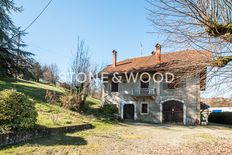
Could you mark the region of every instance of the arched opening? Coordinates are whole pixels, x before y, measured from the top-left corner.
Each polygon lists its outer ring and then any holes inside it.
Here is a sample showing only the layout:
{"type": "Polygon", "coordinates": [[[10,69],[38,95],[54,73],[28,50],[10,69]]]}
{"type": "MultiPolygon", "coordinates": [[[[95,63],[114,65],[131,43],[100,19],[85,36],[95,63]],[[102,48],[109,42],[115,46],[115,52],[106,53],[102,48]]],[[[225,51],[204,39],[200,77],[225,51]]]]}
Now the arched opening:
{"type": "Polygon", "coordinates": [[[125,120],[128,119],[126,120],[130,119],[128,120],[134,120],[134,117],[135,109],[133,104],[125,104],[123,108],[123,119],[125,120]]]}
{"type": "Polygon", "coordinates": [[[166,123],[181,123],[182,125],[183,121],[183,103],[179,101],[173,100],[169,100],[171,101],[167,101],[163,103],[163,122],[166,123]]]}

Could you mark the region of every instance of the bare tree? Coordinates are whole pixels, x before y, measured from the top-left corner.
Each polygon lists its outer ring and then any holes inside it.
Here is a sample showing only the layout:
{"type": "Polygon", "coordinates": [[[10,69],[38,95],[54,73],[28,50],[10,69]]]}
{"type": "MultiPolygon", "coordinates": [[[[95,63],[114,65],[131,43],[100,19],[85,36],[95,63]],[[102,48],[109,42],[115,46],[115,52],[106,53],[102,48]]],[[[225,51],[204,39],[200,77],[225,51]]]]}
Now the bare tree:
{"type": "MultiPolygon", "coordinates": [[[[167,41],[173,45],[198,48],[211,51],[214,53],[215,57],[222,57],[231,54],[232,30],[232,21],[231,14],[232,2],[227,0],[147,0],[152,7],[148,9],[150,13],[149,19],[153,24],[157,33],[163,32],[163,33],[167,34],[167,41]]],[[[224,61],[227,62],[232,59],[229,57],[225,57],[224,61]]],[[[221,67],[227,64],[218,64],[221,67]]]]}
{"type": "Polygon", "coordinates": [[[71,68],[73,73],[72,82],[73,85],[77,87],[78,87],[82,84],[78,81],[83,81],[84,76],[77,76],[81,73],[83,73],[88,74],[90,70],[90,62],[89,51],[88,47],[86,47],[84,40],[80,40],[80,39],[78,36],[77,48],[73,61],[71,68]]]}
{"type": "MultiPolygon", "coordinates": [[[[154,27],[154,33],[164,33],[167,37],[163,44],[169,44],[178,48],[194,48],[194,49],[210,51],[212,52],[214,58],[212,62],[209,62],[208,66],[212,66],[209,70],[209,75],[208,81],[213,83],[213,86],[220,86],[224,83],[232,82],[231,74],[232,75],[231,65],[230,61],[232,61],[232,17],[232,0],[146,0],[150,6],[147,10],[149,11],[149,19],[154,27]]],[[[197,67],[196,64],[193,64],[197,67]]]]}
{"type": "Polygon", "coordinates": [[[52,72],[52,83],[56,84],[57,81],[58,83],[59,77],[59,69],[57,65],[58,64],[51,64],[49,67],[52,72]]]}
{"type": "Polygon", "coordinates": [[[72,75],[72,84],[82,96],[82,103],[84,104],[85,101],[87,96],[88,96],[90,89],[90,85],[91,79],[89,78],[90,70],[90,63],[89,50],[87,46],[85,44],[84,40],[80,40],[80,39],[78,36],[77,48],[73,61],[71,68],[73,74],[72,75]]]}
{"type": "Polygon", "coordinates": [[[47,65],[43,66],[42,71],[43,69],[43,80],[44,80],[50,83],[56,84],[56,82],[57,82],[59,78],[58,73],[59,75],[59,70],[57,65],[56,64],[52,64],[48,66],[47,65]]]}
{"type": "Polygon", "coordinates": [[[232,16],[231,12],[232,8],[232,2],[228,0],[146,0],[154,7],[151,9],[149,9],[152,15],[151,21],[159,26],[164,26],[163,29],[167,32],[174,32],[178,29],[178,33],[186,36],[188,33],[192,34],[192,37],[196,36],[197,38],[199,35],[204,36],[205,34],[210,35],[207,37],[219,38],[227,42],[232,42],[232,23],[231,25],[232,16]],[[186,29],[189,31],[183,31],[187,28],[195,28],[193,29],[186,29]],[[162,22],[158,21],[159,18],[162,22]]]}

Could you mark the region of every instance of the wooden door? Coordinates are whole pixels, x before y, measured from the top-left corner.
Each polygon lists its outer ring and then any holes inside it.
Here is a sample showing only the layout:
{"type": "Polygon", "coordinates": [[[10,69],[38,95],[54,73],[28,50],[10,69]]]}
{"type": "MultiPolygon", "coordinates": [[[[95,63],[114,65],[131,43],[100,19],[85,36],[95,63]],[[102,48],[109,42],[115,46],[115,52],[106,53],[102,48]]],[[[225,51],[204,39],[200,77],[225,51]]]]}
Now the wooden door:
{"type": "Polygon", "coordinates": [[[126,104],[124,105],[123,114],[123,118],[126,119],[134,120],[134,115],[135,111],[134,106],[133,104],[126,104]]]}
{"type": "Polygon", "coordinates": [[[183,121],[183,103],[182,103],[178,101],[172,100],[173,101],[168,101],[164,103],[163,104],[163,122],[166,123],[181,123],[182,125],[183,121]]]}

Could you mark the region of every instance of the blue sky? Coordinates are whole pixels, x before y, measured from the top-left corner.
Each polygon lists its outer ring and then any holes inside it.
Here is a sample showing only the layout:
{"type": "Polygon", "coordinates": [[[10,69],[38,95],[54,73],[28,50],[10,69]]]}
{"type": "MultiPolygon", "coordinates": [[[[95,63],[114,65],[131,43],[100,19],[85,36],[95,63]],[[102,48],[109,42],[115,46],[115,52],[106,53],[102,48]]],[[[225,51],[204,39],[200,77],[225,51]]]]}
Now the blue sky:
{"type": "MultiPolygon", "coordinates": [[[[43,64],[47,64],[56,63],[59,67],[60,71],[67,71],[70,66],[76,47],[77,38],[78,34],[86,43],[89,47],[93,62],[99,64],[110,64],[112,59],[112,50],[115,49],[118,51],[118,59],[120,60],[141,55],[141,50],[140,41],[143,46],[143,55],[149,55],[154,48],[154,45],[158,42],[162,42],[161,36],[146,33],[152,31],[153,28],[147,18],[149,13],[146,11],[147,3],[143,0],[70,0],[68,1],[54,0],[45,12],[28,31],[28,33],[24,38],[24,40],[28,46],[27,50],[36,54],[36,59],[43,64]]],[[[25,28],[39,13],[47,3],[48,0],[22,0],[15,3],[19,6],[23,5],[24,11],[21,13],[13,14],[13,19],[16,25],[25,28]]]]}

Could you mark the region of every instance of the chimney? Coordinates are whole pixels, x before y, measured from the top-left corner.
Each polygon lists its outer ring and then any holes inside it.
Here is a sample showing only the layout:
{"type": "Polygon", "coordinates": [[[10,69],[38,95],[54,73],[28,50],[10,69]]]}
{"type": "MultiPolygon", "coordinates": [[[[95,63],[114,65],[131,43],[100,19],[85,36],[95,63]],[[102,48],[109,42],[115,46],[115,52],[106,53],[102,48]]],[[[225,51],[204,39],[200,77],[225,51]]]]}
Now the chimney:
{"type": "Polygon", "coordinates": [[[158,42],[155,47],[156,47],[156,51],[155,55],[156,59],[156,64],[160,64],[161,62],[161,46],[158,42]]]}
{"type": "Polygon", "coordinates": [[[117,59],[117,51],[116,50],[112,50],[114,51],[111,53],[113,53],[112,66],[115,67],[116,67],[117,59]]]}

